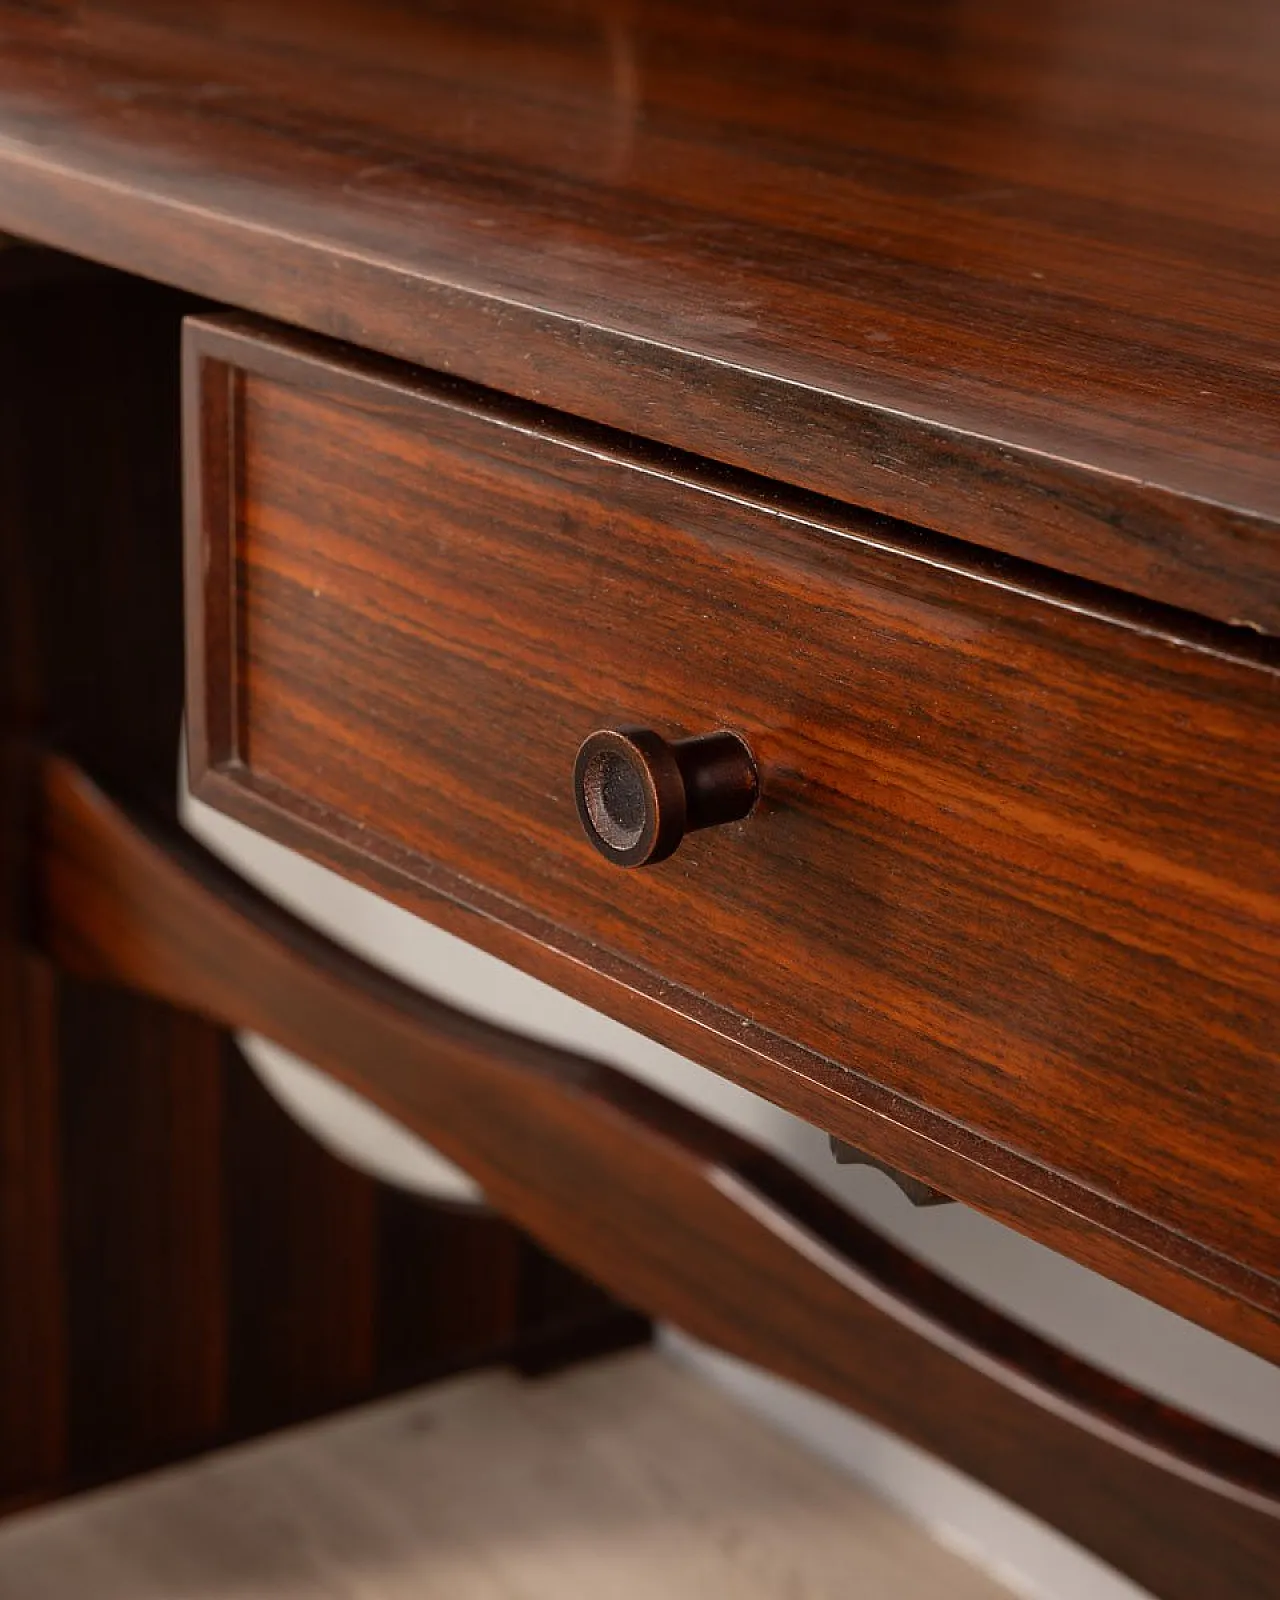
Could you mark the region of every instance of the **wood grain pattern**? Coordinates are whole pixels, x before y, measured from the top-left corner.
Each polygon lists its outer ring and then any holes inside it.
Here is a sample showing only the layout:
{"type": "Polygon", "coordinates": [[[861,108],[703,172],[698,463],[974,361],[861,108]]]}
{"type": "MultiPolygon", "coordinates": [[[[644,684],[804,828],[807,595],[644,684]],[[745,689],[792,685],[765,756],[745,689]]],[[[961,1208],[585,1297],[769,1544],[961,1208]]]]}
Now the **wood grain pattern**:
{"type": "Polygon", "coordinates": [[[1280,521],[1276,175],[1280,164],[1280,59],[1272,0],[1136,0],[1028,7],[1014,0],[869,4],[568,0],[401,5],[395,0],[226,0],[214,10],[155,0],[28,5],[0,5],[0,226],[265,314],[1170,603],[1273,631],[1280,626],[1280,521]]]}
{"type": "Polygon", "coordinates": [[[478,911],[468,935],[519,960],[590,999],[589,967],[649,1000],[627,1016],[672,1044],[671,1017],[682,1012],[764,1058],[747,1082],[915,1176],[1016,1222],[1021,1194],[992,1203],[918,1145],[907,1160],[841,1118],[871,1084],[932,1115],[931,1140],[954,1149],[972,1136],[1029,1164],[1021,1186],[1087,1217],[1090,1194],[1114,1207],[1109,1228],[1274,1317],[1280,1288],[1280,1228],[1271,1178],[1280,1128],[1276,983],[1280,950],[1280,679],[1260,646],[1249,659],[1211,628],[1182,638],[1088,595],[1043,594],[854,517],[837,523],[684,463],[393,370],[362,370],[298,341],[232,325],[188,324],[189,618],[194,785],[203,796],[349,870],[354,862],[440,921],[478,911]],[[576,748],[592,727],[633,723],[679,738],[724,727],[745,737],[760,771],[761,799],[749,820],[692,835],[663,866],[627,874],[600,859],[580,832],[571,791],[576,748]],[[797,1104],[787,1073],[795,1052],[826,1096],[797,1104]]]}
{"type": "Polygon", "coordinates": [[[506,1214],[626,1299],[741,1357],[850,1406],[974,1475],[1098,1554],[1165,1600],[1270,1596],[1280,1550],[1280,1459],[1157,1403],[1054,1349],[903,1255],[762,1151],[618,1072],[467,1016],[368,967],[279,909],[188,839],[134,823],[63,761],[46,768],[48,839],[44,884],[49,951],[72,970],[131,985],[262,1032],[331,1071],[465,1167],[506,1214]]]}

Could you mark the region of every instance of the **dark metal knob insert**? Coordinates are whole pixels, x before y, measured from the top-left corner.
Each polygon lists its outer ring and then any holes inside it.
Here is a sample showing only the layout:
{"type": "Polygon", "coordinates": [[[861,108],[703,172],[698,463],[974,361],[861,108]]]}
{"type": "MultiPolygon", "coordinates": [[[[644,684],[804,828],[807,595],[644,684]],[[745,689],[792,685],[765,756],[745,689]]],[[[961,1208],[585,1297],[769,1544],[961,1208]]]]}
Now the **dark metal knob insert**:
{"type": "Polygon", "coordinates": [[[687,832],[744,818],[757,799],[758,780],[752,755],[742,739],[726,731],[670,742],[648,728],[625,727],[594,732],[584,741],[576,757],[574,783],[577,810],[587,836],[604,857],[619,866],[632,867],[655,863],[671,855],[687,832]]]}

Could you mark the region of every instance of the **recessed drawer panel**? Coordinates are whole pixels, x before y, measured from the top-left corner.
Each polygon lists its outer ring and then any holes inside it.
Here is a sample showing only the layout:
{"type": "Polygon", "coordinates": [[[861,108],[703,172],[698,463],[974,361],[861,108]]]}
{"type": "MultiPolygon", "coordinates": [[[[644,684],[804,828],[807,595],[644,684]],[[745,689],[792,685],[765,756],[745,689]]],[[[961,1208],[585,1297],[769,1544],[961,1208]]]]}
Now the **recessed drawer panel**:
{"type": "Polygon", "coordinates": [[[720,473],[431,379],[233,323],[190,326],[192,741],[196,788],[208,798],[448,922],[467,907],[469,935],[599,1000],[593,970],[651,1001],[650,1032],[681,1013],[838,1088],[845,1072],[1044,1168],[1267,1275],[1278,1269],[1274,1171],[1280,1086],[1276,1001],[1280,952],[1280,682],[1258,648],[1086,595],[1051,592],[890,527],[750,489],[720,473]],[[663,863],[624,871],[591,847],[574,808],[575,754],[590,732],[633,725],[674,741],[728,729],[748,746],[760,796],[748,817],[690,833],[663,863]]]}

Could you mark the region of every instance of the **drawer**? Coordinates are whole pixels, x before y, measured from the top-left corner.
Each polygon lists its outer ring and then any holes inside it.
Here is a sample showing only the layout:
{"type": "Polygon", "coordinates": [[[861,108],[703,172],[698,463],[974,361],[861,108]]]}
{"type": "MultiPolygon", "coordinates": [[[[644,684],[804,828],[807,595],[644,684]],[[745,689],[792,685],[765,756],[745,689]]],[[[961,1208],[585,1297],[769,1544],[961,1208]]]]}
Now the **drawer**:
{"type": "Polygon", "coordinates": [[[704,1036],[715,1063],[797,1109],[883,1091],[939,1143],[1016,1155],[1045,1194],[1089,1193],[1124,1211],[1133,1238],[1149,1223],[1268,1277],[1279,1264],[1274,1178],[1280,1110],[1280,700],[1266,645],[1021,569],[492,396],[296,337],[217,318],[187,327],[192,782],[202,796],[675,1044],[704,1036]],[[689,833],[669,860],[628,872],[602,858],[579,825],[573,790],[576,751],[592,730],[640,725],[673,740],[729,729],[756,761],[760,798],[747,818],[689,833]]]}

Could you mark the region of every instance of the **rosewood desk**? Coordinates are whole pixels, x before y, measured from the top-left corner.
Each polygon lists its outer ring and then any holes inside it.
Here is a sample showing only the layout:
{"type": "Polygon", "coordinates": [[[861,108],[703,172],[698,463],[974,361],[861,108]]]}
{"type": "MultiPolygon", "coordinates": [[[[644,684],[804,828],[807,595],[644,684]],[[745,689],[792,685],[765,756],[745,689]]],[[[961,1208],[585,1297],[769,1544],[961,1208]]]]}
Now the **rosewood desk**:
{"type": "MultiPolygon", "coordinates": [[[[0,1349],[0,1393],[56,1479],[74,1406],[40,1354],[66,1344],[65,1261],[23,1244],[68,1201],[36,1151],[75,1142],[20,1065],[86,1048],[154,1108],[138,1052],[165,1059],[163,1126],[188,1129],[177,1170],[210,1162],[225,1028],[255,1028],[358,1089],[476,1176],[500,1213],[621,1302],[557,1269],[551,1322],[503,1305],[463,1348],[594,1347],[639,1335],[635,1306],[857,1409],[971,1473],[1167,1600],[1274,1595],[1280,1587],[1280,1468],[1272,1455],[1095,1372],[915,1264],[757,1150],[617,1073],[454,1012],[365,967],[241,883],[174,827],[172,777],[184,707],[192,787],[202,798],[806,1118],[928,1200],[961,1200],[1270,1360],[1280,1359],[1280,293],[1280,26],[1269,0],[1160,5],[632,3],[615,0],[450,3],[0,3],[0,228],[19,243],[0,253],[4,539],[5,1128],[0,1271],[30,1314],[0,1349]]],[[[204,1362],[191,1438],[226,1431],[226,1304],[191,1311],[181,1372],[204,1362]]],[[[335,1199],[309,1235],[349,1240],[351,1207],[335,1199]]],[[[476,1251],[533,1251],[492,1221],[476,1251]]]]}

